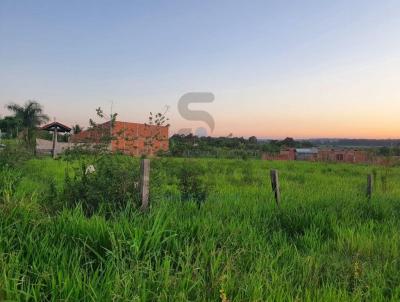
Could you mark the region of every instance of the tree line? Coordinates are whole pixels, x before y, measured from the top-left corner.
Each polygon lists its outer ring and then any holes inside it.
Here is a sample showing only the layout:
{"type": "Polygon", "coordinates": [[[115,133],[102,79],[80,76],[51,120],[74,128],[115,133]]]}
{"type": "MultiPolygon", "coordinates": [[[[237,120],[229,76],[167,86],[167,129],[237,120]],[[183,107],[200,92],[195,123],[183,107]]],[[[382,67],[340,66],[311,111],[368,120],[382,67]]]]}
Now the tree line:
{"type": "MultiPolygon", "coordinates": [[[[214,157],[241,157],[245,158],[250,157],[258,157],[263,152],[272,154],[279,153],[282,148],[310,148],[315,146],[316,141],[297,141],[292,138],[288,137],[282,140],[258,140],[254,135],[248,138],[228,136],[224,137],[200,137],[192,134],[184,135],[175,134],[170,139],[170,147],[168,155],[182,157],[195,157],[199,156],[214,157]]],[[[43,106],[36,101],[29,100],[23,105],[12,103],[5,106],[11,113],[11,115],[0,118],[0,128],[2,136],[6,138],[21,138],[27,149],[34,152],[36,147],[36,138],[51,139],[51,134],[45,131],[40,131],[40,126],[49,121],[49,117],[44,112],[43,106]]],[[[394,146],[388,147],[375,147],[374,150],[377,155],[386,156],[400,156],[400,143],[394,146]]],[[[168,120],[165,116],[165,112],[154,116],[149,116],[149,124],[157,124],[158,119],[162,119],[163,124],[168,120]]],[[[74,125],[72,128],[73,133],[78,133],[84,130],[80,125],[74,125]]],[[[63,136],[61,140],[66,140],[68,136],[63,136]]]]}
{"type": "Polygon", "coordinates": [[[298,141],[288,137],[282,140],[274,140],[264,141],[258,140],[254,135],[248,138],[228,136],[226,137],[200,137],[192,134],[184,135],[175,134],[170,139],[170,154],[173,156],[181,156],[185,157],[198,156],[225,157],[258,157],[262,152],[273,153],[279,153],[282,148],[309,148],[314,146],[313,144],[307,141],[298,141]]]}

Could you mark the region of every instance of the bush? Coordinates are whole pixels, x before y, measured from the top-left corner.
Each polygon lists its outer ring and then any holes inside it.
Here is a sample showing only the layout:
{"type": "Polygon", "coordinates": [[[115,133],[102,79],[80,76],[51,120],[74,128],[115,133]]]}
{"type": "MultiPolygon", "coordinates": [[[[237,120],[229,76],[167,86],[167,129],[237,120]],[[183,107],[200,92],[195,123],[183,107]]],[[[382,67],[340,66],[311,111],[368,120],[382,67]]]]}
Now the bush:
{"type": "Polygon", "coordinates": [[[207,194],[207,185],[205,177],[205,173],[206,171],[205,167],[198,162],[194,160],[185,160],[179,171],[179,185],[181,193],[182,200],[191,200],[195,201],[200,204],[206,200],[207,194]]]}
{"type": "Polygon", "coordinates": [[[21,165],[24,162],[29,159],[33,157],[32,153],[23,145],[21,143],[17,143],[13,142],[15,143],[10,143],[6,145],[6,146],[2,151],[0,148],[0,168],[8,168],[6,167],[14,168],[21,165]]]}
{"type": "Polygon", "coordinates": [[[67,172],[65,179],[65,183],[63,197],[68,205],[73,207],[80,203],[84,211],[87,215],[91,215],[100,209],[100,207],[104,207],[108,210],[113,211],[122,209],[130,202],[137,203],[138,199],[138,195],[139,167],[137,162],[132,158],[124,156],[117,156],[107,155],[102,157],[95,163],[82,162],[79,168],[75,170],[75,174],[72,178],[67,172]]]}

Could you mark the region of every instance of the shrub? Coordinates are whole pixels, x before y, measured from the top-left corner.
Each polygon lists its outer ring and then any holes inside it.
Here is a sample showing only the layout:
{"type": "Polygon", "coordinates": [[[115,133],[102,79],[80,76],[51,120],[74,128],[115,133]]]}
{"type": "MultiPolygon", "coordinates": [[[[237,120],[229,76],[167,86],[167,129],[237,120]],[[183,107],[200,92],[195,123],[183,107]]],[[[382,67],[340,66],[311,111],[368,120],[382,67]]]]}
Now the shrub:
{"type": "Polygon", "coordinates": [[[2,150],[0,150],[0,168],[8,168],[6,167],[14,168],[20,165],[24,162],[29,159],[33,156],[32,154],[23,144],[19,143],[10,143],[6,145],[6,147],[2,150]]]}
{"type": "Polygon", "coordinates": [[[205,167],[198,162],[194,160],[186,160],[181,167],[179,173],[179,185],[181,193],[182,200],[191,200],[195,201],[200,204],[206,200],[207,194],[207,185],[205,177],[205,167]]]}
{"type": "Polygon", "coordinates": [[[67,172],[65,179],[64,194],[64,199],[69,206],[75,206],[81,203],[84,210],[87,215],[91,215],[97,211],[102,206],[112,211],[118,210],[126,206],[128,202],[137,202],[138,198],[139,167],[133,158],[122,156],[116,156],[109,155],[101,157],[94,165],[87,162],[82,162],[79,168],[75,170],[75,174],[72,178],[67,172]]]}

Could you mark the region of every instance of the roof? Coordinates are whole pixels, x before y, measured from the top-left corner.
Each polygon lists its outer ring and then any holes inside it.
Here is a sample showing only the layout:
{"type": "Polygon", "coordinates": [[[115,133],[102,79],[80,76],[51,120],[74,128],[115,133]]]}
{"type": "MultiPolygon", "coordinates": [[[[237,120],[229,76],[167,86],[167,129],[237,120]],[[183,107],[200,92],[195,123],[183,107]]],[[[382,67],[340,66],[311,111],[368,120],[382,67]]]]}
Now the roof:
{"type": "Polygon", "coordinates": [[[297,148],[296,151],[296,153],[310,154],[314,154],[318,153],[318,149],[316,148],[297,148]]]}
{"type": "Polygon", "coordinates": [[[58,132],[70,132],[71,130],[71,128],[65,125],[58,122],[53,122],[51,123],[46,125],[40,128],[43,130],[50,131],[54,131],[56,127],[58,132]]]}

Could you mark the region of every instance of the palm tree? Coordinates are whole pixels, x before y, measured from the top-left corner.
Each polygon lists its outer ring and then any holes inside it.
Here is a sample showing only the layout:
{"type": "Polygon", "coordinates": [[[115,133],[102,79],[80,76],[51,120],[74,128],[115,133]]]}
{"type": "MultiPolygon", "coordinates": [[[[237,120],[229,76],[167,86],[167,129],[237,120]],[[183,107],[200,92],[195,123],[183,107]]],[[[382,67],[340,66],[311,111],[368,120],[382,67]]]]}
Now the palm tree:
{"type": "Polygon", "coordinates": [[[37,126],[38,127],[43,123],[47,122],[50,118],[45,114],[43,112],[43,108],[39,103],[35,101],[29,100],[22,106],[16,104],[12,104],[6,105],[7,109],[13,112],[16,119],[20,120],[23,132],[23,138],[28,147],[34,149],[36,145],[36,139],[35,134],[37,126]]]}

